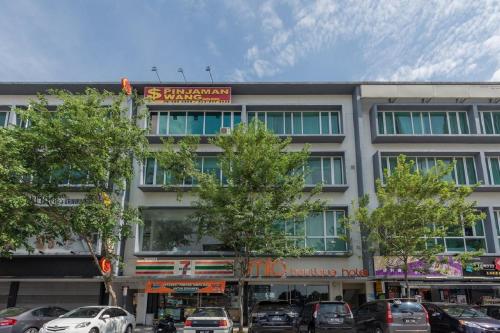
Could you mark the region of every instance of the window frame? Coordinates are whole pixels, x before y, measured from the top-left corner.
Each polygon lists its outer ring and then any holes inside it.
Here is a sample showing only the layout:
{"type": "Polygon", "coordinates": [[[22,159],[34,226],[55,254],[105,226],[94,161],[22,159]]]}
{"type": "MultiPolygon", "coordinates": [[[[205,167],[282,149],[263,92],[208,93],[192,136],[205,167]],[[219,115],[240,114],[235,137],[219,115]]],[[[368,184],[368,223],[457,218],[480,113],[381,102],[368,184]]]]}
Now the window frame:
{"type": "Polygon", "coordinates": [[[311,246],[315,253],[346,253],[350,250],[349,246],[349,242],[341,239],[341,237],[348,236],[347,230],[345,230],[345,234],[341,235],[337,232],[340,225],[340,222],[337,217],[337,212],[342,212],[344,219],[347,214],[346,210],[341,208],[327,208],[321,212],[322,217],[323,235],[317,236],[308,235],[308,225],[307,218],[302,221],[304,234],[302,235],[295,235],[296,226],[297,222],[293,221],[284,221],[285,234],[287,238],[295,242],[300,241],[303,246],[308,248],[308,239],[323,239],[324,250],[318,250],[311,246]],[[333,240],[340,240],[345,242],[345,251],[335,251],[327,250],[327,242],[333,240]],[[327,212],[331,212],[333,216],[333,226],[334,230],[333,235],[328,235],[327,228],[327,212]],[[289,229],[287,224],[292,224],[294,232],[294,235],[289,235],[286,233],[289,229]]]}
{"type": "Polygon", "coordinates": [[[480,116],[481,134],[484,135],[492,135],[490,136],[500,135],[500,132],[496,133],[495,127],[494,124],[494,118],[493,114],[497,113],[500,114],[500,111],[494,110],[488,111],[490,110],[486,110],[482,111],[479,111],[480,116]],[[489,113],[491,120],[492,125],[493,133],[486,133],[485,118],[484,120],[485,114],[485,113],[489,113]]]}
{"type": "Polygon", "coordinates": [[[494,181],[494,178],[492,165],[491,161],[492,159],[496,160],[500,167],[500,156],[486,156],[486,159],[488,171],[488,180],[490,185],[495,186],[500,185],[500,183],[496,184],[494,181]]]}
{"type": "MultiPolygon", "coordinates": [[[[320,160],[321,178],[321,182],[322,186],[326,187],[337,186],[343,186],[347,185],[345,174],[345,169],[344,160],[343,156],[336,155],[334,156],[309,156],[309,159],[314,158],[319,158],[320,160]],[[340,160],[341,165],[340,170],[341,183],[335,183],[335,176],[337,175],[335,172],[334,162],[336,159],[340,160]],[[324,161],[325,159],[330,161],[330,171],[331,183],[325,183],[325,172],[328,173],[324,167],[324,161]]],[[[304,178],[306,187],[316,186],[317,183],[308,183],[304,176],[304,178]]],[[[306,165],[303,168],[303,172],[305,172],[306,165]]]]}
{"type": "Polygon", "coordinates": [[[427,111],[420,111],[400,110],[388,111],[378,110],[375,119],[376,119],[377,135],[388,136],[424,136],[443,135],[447,136],[460,135],[471,135],[471,131],[470,122],[467,111],[447,111],[445,110],[441,111],[437,110],[427,111]],[[395,113],[400,112],[410,113],[411,134],[396,133],[396,118],[395,113]],[[434,134],[432,128],[432,121],[431,114],[435,112],[445,113],[446,117],[446,124],[448,129],[448,133],[442,133],[434,134]],[[451,133],[450,113],[456,113],[458,133],[451,133]],[[392,120],[394,132],[392,134],[387,132],[387,124],[386,117],[388,113],[392,114],[392,120]],[[460,125],[460,118],[459,116],[462,112],[465,116],[468,133],[462,133],[462,128],[460,125]],[[414,118],[417,116],[414,114],[418,114],[418,118],[420,118],[420,125],[423,133],[415,133],[414,118]],[[424,117],[427,116],[428,120],[430,133],[425,133],[425,124],[424,117]],[[378,114],[382,114],[383,133],[380,130],[378,118],[378,114]]]}
{"type": "Polygon", "coordinates": [[[332,136],[343,135],[342,116],[342,112],[339,110],[315,110],[307,111],[301,110],[279,111],[262,111],[247,111],[247,123],[251,122],[250,121],[250,114],[252,114],[252,118],[260,119],[258,118],[263,113],[264,124],[268,129],[268,113],[282,113],[283,123],[282,125],[284,130],[283,133],[274,133],[275,135],[282,136],[332,136]],[[304,134],[304,113],[312,113],[314,112],[319,114],[319,133],[311,134],[304,134]],[[301,133],[294,133],[294,118],[296,113],[300,113],[301,133]],[[337,113],[339,133],[333,133],[333,125],[332,114],[337,113]],[[323,120],[322,113],[328,113],[328,133],[323,133],[323,120]],[[286,133],[287,129],[286,124],[286,113],[290,113],[290,133],[286,133]]]}
{"type": "Polygon", "coordinates": [[[3,124],[0,124],[0,128],[4,128],[8,126],[10,118],[11,111],[5,110],[0,110],[0,113],[5,113],[5,117],[4,122],[3,124]]]}
{"type": "Polygon", "coordinates": [[[228,112],[230,115],[230,124],[229,128],[233,129],[242,122],[241,111],[233,111],[223,110],[219,111],[215,110],[176,110],[172,111],[164,110],[152,110],[148,112],[148,117],[146,122],[145,129],[148,130],[148,136],[192,136],[190,135],[199,136],[216,136],[218,133],[206,133],[206,125],[207,113],[220,113],[221,117],[221,127],[218,129],[229,126],[224,126],[224,117],[228,112]],[[194,113],[203,113],[203,124],[202,133],[187,133],[188,125],[188,119],[189,113],[194,113]],[[170,123],[171,113],[184,113],[185,120],[184,121],[184,128],[183,133],[170,134],[170,123]],[[160,127],[160,116],[166,114],[167,119],[166,124],[166,133],[159,133],[160,127]],[[151,129],[150,122],[152,114],[156,114],[157,117],[156,126],[154,133],[151,133],[151,129]],[[236,125],[234,121],[235,119],[235,113],[240,113],[240,122],[236,125]]]}
{"type": "MultiPolygon", "coordinates": [[[[461,235],[454,236],[450,236],[438,237],[433,239],[434,244],[439,244],[439,240],[442,240],[442,245],[444,246],[444,250],[443,254],[455,254],[459,253],[470,252],[467,248],[467,240],[482,240],[486,251],[487,243],[485,226],[486,220],[481,220],[479,221],[482,225],[483,235],[476,235],[476,226],[471,226],[473,235],[468,236],[465,231],[465,227],[462,223],[461,230],[461,235]],[[448,239],[453,239],[457,240],[458,239],[462,240],[464,251],[449,251],[446,241],[448,239]]],[[[471,250],[474,251],[476,250],[471,250]]]]}
{"type": "MultiPolygon", "coordinates": [[[[457,176],[457,164],[454,165],[453,172],[455,176],[453,179],[457,186],[466,186],[475,185],[470,182],[469,172],[468,174],[467,169],[467,164],[466,162],[468,158],[472,158],[474,166],[475,179],[479,181],[479,175],[478,173],[476,157],[472,155],[462,156],[448,156],[444,155],[432,156],[418,156],[406,155],[407,159],[415,159],[415,164],[416,170],[419,170],[419,166],[418,159],[424,159],[427,166],[429,159],[434,159],[434,165],[437,165],[437,161],[445,159],[457,160],[461,159],[463,162],[465,174],[466,184],[459,184],[457,176]]],[[[386,159],[386,163],[389,175],[391,172],[389,159],[399,157],[396,155],[381,155],[380,162],[381,179],[383,180],[384,176],[383,160],[386,159]]]]}

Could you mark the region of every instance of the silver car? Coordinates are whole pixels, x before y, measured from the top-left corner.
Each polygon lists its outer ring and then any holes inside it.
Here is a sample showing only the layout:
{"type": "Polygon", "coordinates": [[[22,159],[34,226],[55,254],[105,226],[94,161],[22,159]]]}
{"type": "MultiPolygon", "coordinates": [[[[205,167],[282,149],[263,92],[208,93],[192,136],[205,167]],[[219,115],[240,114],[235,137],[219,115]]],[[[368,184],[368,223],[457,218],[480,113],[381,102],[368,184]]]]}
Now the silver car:
{"type": "Polygon", "coordinates": [[[55,319],[69,311],[60,307],[50,306],[46,306],[42,307],[32,308],[15,307],[7,308],[3,310],[0,310],[0,333],[37,333],[45,323],[54,319],[55,319]]]}
{"type": "Polygon", "coordinates": [[[355,316],[355,322],[356,332],[383,333],[430,333],[429,317],[427,312],[421,304],[412,299],[388,299],[386,300],[379,300],[366,303],[359,307],[355,316]]]}

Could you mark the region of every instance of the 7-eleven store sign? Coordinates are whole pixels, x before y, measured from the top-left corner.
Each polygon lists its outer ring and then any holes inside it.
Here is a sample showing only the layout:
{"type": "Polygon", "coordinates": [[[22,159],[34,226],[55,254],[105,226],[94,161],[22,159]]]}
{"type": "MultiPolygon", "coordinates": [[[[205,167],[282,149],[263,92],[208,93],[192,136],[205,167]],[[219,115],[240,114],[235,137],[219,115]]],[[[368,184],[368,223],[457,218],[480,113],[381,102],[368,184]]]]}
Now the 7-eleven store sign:
{"type": "Polygon", "coordinates": [[[194,276],[198,277],[209,276],[234,276],[234,260],[173,260],[151,259],[141,259],[136,261],[136,275],[147,275],[182,276],[194,276]]]}

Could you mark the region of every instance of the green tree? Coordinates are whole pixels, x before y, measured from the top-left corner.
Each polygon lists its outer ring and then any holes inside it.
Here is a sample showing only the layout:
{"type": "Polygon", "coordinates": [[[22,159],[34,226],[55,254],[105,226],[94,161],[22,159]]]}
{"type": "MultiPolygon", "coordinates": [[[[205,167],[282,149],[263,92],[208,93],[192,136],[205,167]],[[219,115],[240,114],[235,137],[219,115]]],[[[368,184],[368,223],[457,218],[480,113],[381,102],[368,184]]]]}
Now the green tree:
{"type": "Polygon", "coordinates": [[[447,180],[453,171],[454,165],[439,161],[435,167],[426,171],[416,171],[414,160],[408,160],[404,155],[400,155],[394,168],[389,171],[384,169],[384,180],[377,180],[376,189],[377,207],[370,211],[368,196],[361,198],[359,207],[351,218],[351,222],[359,222],[368,233],[368,241],[374,250],[378,250],[389,262],[391,258],[402,265],[407,294],[409,296],[408,265],[411,258],[417,259],[430,264],[440,260],[439,254],[443,254],[444,248],[436,239],[440,240],[451,233],[466,227],[470,227],[483,218],[485,214],[476,209],[476,202],[467,200],[474,188],[467,186],[456,186],[455,182],[447,180]]]}
{"type": "Polygon", "coordinates": [[[99,258],[105,258],[114,267],[118,266],[117,243],[130,234],[132,224],[139,222],[137,211],[124,206],[123,201],[124,190],[133,176],[133,156],[141,158],[147,146],[145,131],[136,125],[137,116],[127,107],[126,96],[88,89],[83,94],[74,94],[64,91],[48,92],[60,102],[55,108],[49,106],[48,99],[41,95],[35,100],[31,100],[28,108],[15,110],[22,121],[29,124],[26,128],[11,126],[1,132],[1,140],[9,143],[6,148],[1,145],[0,149],[8,151],[9,159],[0,163],[0,197],[10,198],[11,192],[15,194],[12,200],[1,201],[0,212],[2,220],[7,222],[7,227],[2,227],[1,245],[3,254],[9,254],[22,247],[33,250],[31,237],[36,236],[41,240],[64,241],[76,238],[82,240],[87,246],[101,274],[113,304],[116,304],[116,295],[112,286],[113,271],[104,271],[99,263],[99,258]],[[79,197],[81,201],[75,206],[64,205],[65,199],[79,197]],[[100,254],[95,246],[97,238],[100,242],[100,254]]]}
{"type": "Polygon", "coordinates": [[[192,138],[181,142],[177,148],[169,140],[164,150],[156,155],[161,165],[170,172],[174,179],[180,180],[184,177],[193,177],[198,185],[193,189],[197,196],[194,204],[195,212],[190,218],[198,227],[199,236],[208,235],[218,240],[227,248],[234,252],[235,262],[235,270],[239,278],[240,331],[243,325],[243,300],[244,280],[249,277],[250,260],[259,255],[266,255],[274,257],[297,256],[307,253],[312,253],[310,249],[297,248],[292,241],[286,237],[280,221],[303,221],[305,217],[324,208],[324,202],[313,197],[322,189],[320,185],[306,195],[304,191],[305,183],[303,169],[309,157],[308,146],[297,152],[289,152],[290,139],[283,140],[268,131],[262,123],[251,122],[248,126],[240,125],[230,135],[218,135],[209,142],[220,150],[218,157],[219,172],[203,173],[196,166],[196,154],[197,140],[192,138]]]}

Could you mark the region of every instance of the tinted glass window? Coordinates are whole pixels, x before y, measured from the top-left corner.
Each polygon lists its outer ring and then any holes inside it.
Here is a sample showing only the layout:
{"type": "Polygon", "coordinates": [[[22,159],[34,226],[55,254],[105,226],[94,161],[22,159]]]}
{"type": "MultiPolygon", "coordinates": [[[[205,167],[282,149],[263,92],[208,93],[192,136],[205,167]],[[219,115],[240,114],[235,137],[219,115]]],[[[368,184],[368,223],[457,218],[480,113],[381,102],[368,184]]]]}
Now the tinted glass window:
{"type": "Polygon", "coordinates": [[[19,315],[28,310],[24,308],[6,308],[8,309],[0,310],[0,318],[5,317],[10,317],[19,315]]]}
{"type": "Polygon", "coordinates": [[[203,309],[199,309],[195,310],[191,316],[196,317],[224,317],[226,316],[224,310],[219,308],[201,308],[203,309]]]}
{"type": "Polygon", "coordinates": [[[58,317],[68,312],[67,310],[62,308],[57,308],[57,307],[52,309],[52,314],[51,312],[52,317],[58,317]]]}
{"type": "Polygon", "coordinates": [[[95,307],[85,307],[83,308],[79,308],[72,311],[64,315],[63,314],[63,318],[93,318],[97,316],[103,308],[95,307]]]}
{"type": "Polygon", "coordinates": [[[320,308],[318,314],[321,316],[327,316],[330,314],[343,315],[348,314],[350,313],[346,305],[341,303],[330,303],[332,304],[325,303],[327,304],[324,303],[320,304],[320,308]]]}
{"type": "Polygon", "coordinates": [[[127,315],[123,310],[118,308],[114,308],[113,311],[115,317],[127,316],[127,315]]]}
{"type": "Polygon", "coordinates": [[[39,317],[51,317],[51,309],[49,308],[39,308],[41,309],[37,309],[32,312],[32,315],[39,317]]]}
{"type": "Polygon", "coordinates": [[[291,308],[290,304],[283,302],[284,303],[280,303],[276,302],[278,303],[261,303],[256,306],[256,310],[259,311],[287,311],[291,310],[291,308]]]}
{"type": "Polygon", "coordinates": [[[414,302],[403,302],[399,303],[392,303],[391,305],[391,309],[392,313],[407,313],[424,312],[424,310],[421,304],[414,302]]]}
{"type": "Polygon", "coordinates": [[[484,313],[475,309],[469,307],[461,306],[442,306],[441,308],[452,317],[487,317],[484,313]]]}

